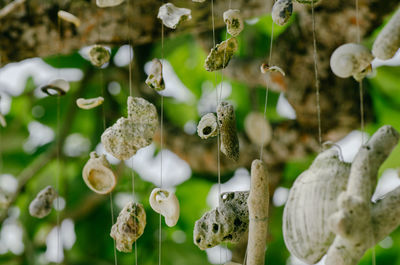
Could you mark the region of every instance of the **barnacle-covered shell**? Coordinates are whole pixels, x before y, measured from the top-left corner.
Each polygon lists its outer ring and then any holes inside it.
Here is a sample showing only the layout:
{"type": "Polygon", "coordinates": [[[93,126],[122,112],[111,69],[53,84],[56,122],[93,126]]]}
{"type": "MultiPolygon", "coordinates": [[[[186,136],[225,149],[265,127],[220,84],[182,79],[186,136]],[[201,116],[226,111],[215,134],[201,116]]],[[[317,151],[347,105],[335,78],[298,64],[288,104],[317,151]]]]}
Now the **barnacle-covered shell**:
{"type": "Polygon", "coordinates": [[[244,24],[242,19],[240,15],[240,10],[236,9],[229,9],[223,13],[223,19],[227,26],[227,32],[234,37],[240,34],[244,27],[244,24]]]}
{"type": "Polygon", "coordinates": [[[158,188],[155,188],[151,193],[149,200],[151,208],[156,212],[161,214],[165,219],[165,223],[170,227],[175,226],[179,218],[180,209],[178,200],[175,194],[166,190],[158,188]]]}
{"type": "Polygon", "coordinates": [[[161,91],[165,89],[165,86],[163,78],[162,68],[162,64],[160,60],[156,58],[153,58],[149,74],[145,82],[149,87],[158,91],[161,91]]]}
{"type": "Polygon", "coordinates": [[[84,181],[89,188],[93,191],[99,194],[107,194],[111,192],[114,188],[116,184],[116,177],[111,168],[104,154],[99,156],[96,152],[90,152],[90,158],[83,168],[82,175],[84,181]]]}
{"type": "Polygon", "coordinates": [[[106,63],[108,63],[110,59],[110,54],[109,50],[101,45],[93,45],[89,52],[89,58],[91,63],[95,66],[100,67],[106,63]]]}
{"type": "Polygon", "coordinates": [[[55,79],[51,81],[46,85],[41,87],[41,90],[45,93],[50,96],[54,96],[59,95],[59,96],[64,95],[69,91],[70,87],[69,82],[63,79],[55,79]]]}
{"type": "Polygon", "coordinates": [[[159,10],[157,18],[161,19],[164,25],[169,28],[174,29],[182,22],[186,21],[191,19],[191,10],[186,8],[180,8],[175,6],[171,3],[166,3],[159,8],[159,10]]]}
{"type": "Polygon", "coordinates": [[[216,136],[218,133],[218,128],[217,119],[214,113],[208,113],[202,117],[197,127],[197,132],[199,136],[203,139],[207,139],[207,138],[216,136]]]}
{"type": "Polygon", "coordinates": [[[309,264],[315,264],[325,255],[329,247],[335,238],[335,234],[329,229],[328,222],[330,215],[337,211],[337,199],[340,193],[346,190],[348,179],[350,172],[350,164],[340,161],[338,155],[338,151],[334,149],[328,149],[318,155],[308,170],[302,173],[295,181],[289,193],[289,197],[284,209],[283,218],[283,234],[286,245],[291,254],[309,264]]]}
{"type": "Polygon", "coordinates": [[[282,26],[283,25],[287,23],[291,16],[293,11],[293,5],[292,0],[277,0],[273,6],[271,14],[272,16],[272,20],[277,24],[282,26]]]}
{"type": "Polygon", "coordinates": [[[73,24],[77,27],[79,27],[81,22],[80,23],[80,19],[74,15],[68,12],[61,10],[59,10],[58,13],[58,17],[63,20],[64,20],[73,24]]]}
{"type": "Polygon", "coordinates": [[[221,152],[225,154],[227,157],[236,161],[239,159],[239,142],[237,134],[235,114],[233,105],[227,102],[221,102],[217,108],[217,114],[218,122],[220,127],[221,145],[221,152]]]}
{"type": "Polygon", "coordinates": [[[77,99],[76,102],[77,106],[82,109],[91,109],[96,107],[100,105],[104,102],[104,98],[102,97],[98,97],[94,98],[91,98],[87,99],[81,98],[77,99]]]}
{"type": "Polygon", "coordinates": [[[340,46],[335,50],[331,56],[330,63],[331,68],[335,75],[339,77],[346,78],[352,76],[358,81],[360,80],[370,73],[372,69],[371,66],[371,61],[374,59],[371,53],[365,46],[358,44],[353,43],[349,43],[340,46]]]}
{"type": "Polygon", "coordinates": [[[272,137],[272,129],[269,123],[264,117],[261,113],[255,112],[251,112],[246,116],[245,121],[245,131],[251,142],[259,146],[263,146],[267,144],[271,141],[272,137]]]}
{"type": "Polygon", "coordinates": [[[112,226],[110,236],[115,240],[117,249],[122,252],[132,252],[132,244],[143,234],[146,224],[146,214],[142,204],[138,203],[130,202],[121,210],[117,219],[116,223],[112,226]]]}
{"type": "Polygon", "coordinates": [[[53,202],[56,198],[57,197],[57,193],[53,187],[49,186],[47,186],[47,187],[40,191],[35,198],[30,204],[29,207],[29,212],[31,216],[39,218],[42,218],[48,215],[51,211],[53,202]]]}
{"type": "Polygon", "coordinates": [[[207,71],[214,71],[219,70],[225,68],[228,64],[234,53],[237,51],[238,47],[238,43],[236,37],[232,37],[227,40],[224,41],[219,44],[216,45],[216,47],[211,49],[211,51],[207,57],[205,61],[205,65],[204,66],[207,71]]]}
{"type": "Polygon", "coordinates": [[[200,219],[196,221],[193,234],[194,238],[194,243],[202,250],[213,247],[223,242],[228,242],[237,243],[242,237],[247,230],[249,220],[247,202],[249,191],[238,191],[236,192],[226,192],[221,194],[221,204],[217,208],[205,213],[200,219]]]}
{"type": "Polygon", "coordinates": [[[102,8],[105,7],[110,7],[119,5],[125,1],[126,0],[96,0],[96,2],[97,6],[102,8]]]}
{"type": "Polygon", "coordinates": [[[400,47],[400,7],[393,16],[381,31],[375,41],[372,48],[372,52],[374,56],[380,59],[385,60],[392,58],[399,49],[400,47]]]}
{"type": "Polygon", "coordinates": [[[101,137],[101,141],[107,151],[120,160],[126,160],[133,156],[139,149],[149,145],[151,142],[158,125],[157,114],[155,106],[142,98],[138,98],[128,97],[128,118],[121,118],[111,127],[107,128],[101,137]]]}

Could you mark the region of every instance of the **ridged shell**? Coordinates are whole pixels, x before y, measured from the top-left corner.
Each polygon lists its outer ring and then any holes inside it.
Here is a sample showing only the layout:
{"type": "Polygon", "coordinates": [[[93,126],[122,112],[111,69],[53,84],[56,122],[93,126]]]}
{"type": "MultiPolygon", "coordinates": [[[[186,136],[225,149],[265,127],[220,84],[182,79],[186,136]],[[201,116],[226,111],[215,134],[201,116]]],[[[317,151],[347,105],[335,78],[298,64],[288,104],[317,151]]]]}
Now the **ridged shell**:
{"type": "Polygon", "coordinates": [[[400,7],[393,16],[379,34],[375,41],[373,45],[372,52],[374,56],[380,59],[385,60],[392,58],[400,47],[400,7]]]}
{"type": "Polygon", "coordinates": [[[337,150],[330,149],[319,154],[308,170],[302,173],[295,181],[289,193],[289,197],[284,209],[283,218],[283,234],[286,246],[292,255],[309,264],[315,264],[324,256],[335,237],[334,233],[330,231],[328,224],[328,219],[333,213],[337,211],[337,198],[341,192],[345,191],[347,184],[350,171],[350,164],[339,161],[337,150]]]}

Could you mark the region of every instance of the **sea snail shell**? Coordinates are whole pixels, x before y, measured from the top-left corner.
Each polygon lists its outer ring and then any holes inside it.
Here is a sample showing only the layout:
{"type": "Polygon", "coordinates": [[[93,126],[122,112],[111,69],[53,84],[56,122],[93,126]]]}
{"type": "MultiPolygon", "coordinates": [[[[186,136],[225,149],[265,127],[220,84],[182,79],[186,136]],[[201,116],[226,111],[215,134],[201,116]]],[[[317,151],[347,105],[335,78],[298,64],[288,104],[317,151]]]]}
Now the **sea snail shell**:
{"type": "Polygon", "coordinates": [[[373,59],[371,52],[365,47],[359,44],[352,43],[348,43],[341,46],[336,49],[331,56],[330,63],[331,68],[335,75],[342,78],[346,78],[352,76],[358,81],[359,81],[371,72],[371,62],[373,59]]]}
{"type": "Polygon", "coordinates": [[[96,152],[91,152],[89,161],[85,165],[82,173],[83,179],[87,186],[93,191],[99,194],[107,194],[111,192],[114,188],[116,184],[117,179],[110,166],[104,154],[99,156],[96,152]]]}
{"type": "Polygon", "coordinates": [[[293,11],[293,5],[292,0],[279,0],[274,3],[271,13],[272,17],[272,19],[277,25],[281,25],[281,26],[287,23],[291,16],[293,11]]]}
{"type": "Polygon", "coordinates": [[[46,85],[40,88],[45,93],[50,96],[60,96],[64,95],[69,91],[70,87],[69,82],[63,79],[55,79],[51,81],[46,85]]]}
{"type": "Polygon", "coordinates": [[[110,53],[108,49],[100,45],[93,45],[89,52],[89,58],[91,63],[95,66],[100,67],[106,63],[108,63],[110,59],[110,53]]]}
{"type": "Polygon", "coordinates": [[[77,99],[76,102],[77,106],[82,109],[91,109],[96,107],[100,105],[104,102],[104,98],[102,97],[99,97],[95,98],[91,98],[87,99],[81,98],[77,99]]]}
{"type": "Polygon", "coordinates": [[[208,113],[202,117],[197,127],[197,131],[199,136],[203,139],[206,139],[210,137],[216,136],[218,133],[218,128],[217,119],[214,113],[208,113]]]}
{"type": "Polygon", "coordinates": [[[223,13],[223,19],[227,26],[227,32],[234,37],[240,34],[244,27],[244,24],[242,19],[240,15],[240,10],[236,9],[229,9],[223,13]]]}
{"type": "Polygon", "coordinates": [[[155,212],[159,213],[164,216],[166,224],[170,227],[175,226],[179,218],[180,209],[178,200],[175,194],[163,189],[155,188],[151,193],[149,200],[150,205],[155,212]]]}
{"type": "Polygon", "coordinates": [[[232,37],[216,45],[216,47],[212,48],[210,52],[205,61],[205,65],[204,66],[207,71],[214,71],[222,69],[226,67],[234,54],[237,51],[238,47],[238,42],[236,38],[232,37]]]}
{"type": "Polygon", "coordinates": [[[47,186],[47,187],[40,191],[32,202],[30,203],[29,208],[29,212],[31,216],[39,218],[42,218],[48,215],[51,211],[53,202],[57,196],[57,193],[53,187],[49,186],[47,186]]]}
{"type": "Polygon", "coordinates": [[[221,152],[225,154],[229,158],[235,161],[239,160],[239,142],[237,134],[236,125],[236,121],[234,109],[233,105],[227,102],[223,101],[218,105],[217,110],[217,114],[218,122],[220,127],[221,143],[221,152]]]}
{"type": "Polygon", "coordinates": [[[341,192],[346,190],[348,179],[350,172],[350,164],[343,162],[339,160],[338,151],[334,149],[328,149],[318,155],[310,167],[299,176],[294,183],[289,193],[289,197],[284,209],[283,218],[283,234],[285,243],[290,253],[308,264],[315,264],[326,254],[336,235],[330,230],[328,225],[329,217],[337,211],[337,199],[341,192]]]}
{"type": "Polygon", "coordinates": [[[180,8],[175,6],[171,3],[166,3],[159,8],[159,10],[157,18],[161,19],[164,25],[169,28],[174,29],[182,22],[186,21],[191,19],[191,10],[186,8],[180,8]]]}
{"type": "Polygon", "coordinates": [[[385,60],[389,59],[393,57],[400,47],[400,7],[393,16],[381,31],[375,41],[373,45],[372,52],[374,56],[380,59],[385,60]]]}
{"type": "Polygon", "coordinates": [[[148,76],[145,82],[149,87],[158,91],[161,91],[165,89],[165,85],[164,83],[162,70],[163,68],[162,64],[160,60],[156,58],[155,57],[152,61],[150,71],[148,76]]]}

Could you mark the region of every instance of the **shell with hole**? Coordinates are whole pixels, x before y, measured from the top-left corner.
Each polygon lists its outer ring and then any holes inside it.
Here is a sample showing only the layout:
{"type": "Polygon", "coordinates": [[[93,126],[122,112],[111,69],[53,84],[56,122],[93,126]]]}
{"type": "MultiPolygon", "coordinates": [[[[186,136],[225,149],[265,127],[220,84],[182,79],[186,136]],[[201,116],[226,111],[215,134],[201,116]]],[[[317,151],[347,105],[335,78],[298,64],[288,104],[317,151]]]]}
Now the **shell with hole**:
{"type": "Polygon", "coordinates": [[[164,25],[169,28],[174,29],[181,23],[183,22],[191,19],[191,10],[186,8],[181,8],[177,7],[171,3],[167,3],[162,5],[159,9],[158,15],[157,18],[161,19],[164,25]]]}
{"type": "Polygon", "coordinates": [[[245,131],[251,142],[259,146],[263,146],[267,144],[271,141],[272,137],[272,130],[271,126],[264,116],[260,113],[256,112],[251,112],[246,116],[244,124],[245,126],[245,131]]]}
{"type": "Polygon", "coordinates": [[[338,151],[334,149],[328,149],[318,155],[310,167],[299,176],[294,183],[289,193],[288,199],[285,206],[283,216],[283,234],[285,243],[290,253],[308,264],[315,264],[324,256],[335,238],[335,234],[329,229],[328,222],[330,216],[337,211],[337,199],[341,192],[346,190],[348,179],[350,172],[350,164],[340,161],[338,151]]]}
{"type": "Polygon", "coordinates": [[[82,109],[91,109],[96,107],[100,105],[104,102],[104,98],[102,97],[98,97],[94,98],[91,98],[87,99],[81,98],[77,99],[76,102],[77,106],[82,109]]]}
{"type": "Polygon", "coordinates": [[[273,22],[278,25],[282,26],[286,24],[289,20],[292,14],[293,10],[293,5],[292,0],[279,0],[274,3],[271,13],[273,22]]]}
{"type": "Polygon", "coordinates": [[[41,90],[45,93],[50,96],[60,96],[64,95],[69,91],[70,87],[69,82],[64,79],[55,79],[51,81],[46,85],[41,87],[41,90]]]}
{"type": "Polygon", "coordinates": [[[102,8],[106,7],[110,7],[117,6],[124,2],[126,0],[96,0],[96,4],[97,6],[102,8]]]}
{"type": "Polygon", "coordinates": [[[149,87],[158,91],[161,91],[165,89],[165,86],[163,78],[163,74],[162,72],[163,66],[160,60],[156,58],[154,58],[151,63],[150,71],[147,78],[145,82],[149,87]]]}
{"type": "Polygon", "coordinates": [[[205,61],[205,65],[204,66],[207,71],[214,71],[222,69],[226,67],[236,51],[237,51],[238,47],[238,42],[236,38],[232,37],[227,40],[224,41],[219,44],[216,45],[216,47],[212,48],[210,52],[205,61]]]}
{"type": "Polygon", "coordinates": [[[241,19],[240,10],[236,9],[229,9],[223,13],[223,19],[226,24],[227,28],[227,32],[231,35],[235,37],[240,34],[244,27],[244,23],[242,17],[241,19]]]}
{"type": "Polygon", "coordinates": [[[381,31],[375,41],[373,45],[372,52],[374,56],[378,58],[383,60],[387,60],[393,57],[400,47],[400,7],[385,26],[381,31]]]}
{"type": "Polygon", "coordinates": [[[221,146],[221,152],[225,154],[229,158],[237,162],[239,158],[239,142],[237,134],[235,113],[233,105],[225,101],[223,101],[218,105],[217,109],[217,113],[218,123],[220,128],[221,146]]]}
{"type": "Polygon", "coordinates": [[[218,133],[218,128],[217,119],[214,113],[207,113],[206,115],[202,116],[202,117],[197,127],[197,132],[199,136],[203,139],[207,139],[207,138],[216,136],[218,133]]]}
{"type": "Polygon", "coordinates": [[[340,46],[335,50],[331,56],[330,61],[330,65],[333,73],[339,77],[343,78],[347,78],[352,76],[358,81],[362,80],[366,76],[372,71],[371,63],[373,59],[371,52],[365,46],[358,44],[353,43],[349,43],[340,46]]]}
{"type": "Polygon", "coordinates": [[[151,193],[149,200],[151,208],[156,212],[161,214],[165,219],[165,223],[170,227],[175,226],[179,218],[180,209],[178,200],[175,194],[164,189],[155,188],[151,193]]]}
{"type": "Polygon", "coordinates": [[[116,176],[112,170],[110,165],[106,158],[103,154],[99,156],[96,152],[90,152],[90,158],[83,168],[82,175],[84,181],[89,188],[93,191],[99,194],[107,194],[111,192],[114,188],[116,184],[117,180],[116,176]]]}
{"type": "Polygon", "coordinates": [[[100,67],[109,62],[111,56],[109,50],[103,46],[101,45],[95,45],[93,46],[92,46],[89,52],[89,57],[90,61],[94,66],[99,67],[100,67]]]}
{"type": "Polygon", "coordinates": [[[116,223],[112,226],[110,235],[115,241],[117,250],[123,252],[132,252],[132,244],[143,234],[146,224],[146,214],[142,204],[138,203],[131,202],[127,203],[121,211],[118,216],[116,223]]]}
{"type": "Polygon", "coordinates": [[[42,218],[48,215],[51,211],[53,202],[56,198],[58,196],[56,191],[55,190],[52,186],[47,186],[47,187],[40,191],[32,202],[30,203],[29,208],[29,212],[31,216],[38,218],[42,218]]]}

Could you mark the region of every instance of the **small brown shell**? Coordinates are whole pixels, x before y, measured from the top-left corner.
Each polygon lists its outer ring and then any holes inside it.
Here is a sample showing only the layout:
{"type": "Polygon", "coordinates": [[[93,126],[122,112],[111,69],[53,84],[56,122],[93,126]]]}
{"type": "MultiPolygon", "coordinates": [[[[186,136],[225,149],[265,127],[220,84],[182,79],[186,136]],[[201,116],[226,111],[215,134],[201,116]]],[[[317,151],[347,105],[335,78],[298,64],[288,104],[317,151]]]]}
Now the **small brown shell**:
{"type": "Polygon", "coordinates": [[[244,23],[243,20],[240,15],[240,10],[236,9],[229,9],[223,13],[223,19],[227,26],[227,32],[231,35],[235,37],[240,34],[244,27],[244,23]]]}
{"type": "Polygon", "coordinates": [[[236,121],[234,109],[233,105],[227,102],[221,102],[217,108],[217,114],[218,122],[220,127],[221,145],[221,152],[225,154],[229,158],[237,162],[239,158],[239,142],[237,134],[236,125],[236,121]]]}
{"type": "Polygon", "coordinates": [[[399,49],[400,47],[400,7],[393,16],[381,31],[375,41],[373,45],[372,52],[374,56],[380,59],[385,60],[392,58],[399,49]]]}
{"type": "Polygon", "coordinates": [[[175,194],[166,190],[158,188],[155,188],[151,193],[149,200],[151,208],[156,212],[161,214],[165,219],[165,223],[170,227],[175,226],[179,218],[180,210],[179,202],[175,194]]]}
{"type": "Polygon", "coordinates": [[[111,192],[114,188],[116,184],[117,179],[111,168],[111,167],[104,155],[99,155],[95,152],[91,152],[89,161],[85,165],[83,169],[82,176],[84,181],[89,188],[93,191],[99,194],[107,194],[111,192]]]}
{"type": "Polygon", "coordinates": [[[157,18],[161,19],[164,25],[169,28],[174,29],[181,23],[183,22],[191,19],[191,10],[186,8],[180,8],[175,6],[171,3],[166,3],[159,8],[159,10],[157,18]]]}
{"type": "Polygon", "coordinates": [[[89,54],[89,58],[91,63],[95,66],[100,67],[105,64],[109,62],[111,56],[109,50],[103,46],[101,45],[95,45],[90,49],[89,54]]]}
{"type": "Polygon", "coordinates": [[[57,197],[57,193],[53,187],[49,186],[47,186],[47,187],[40,191],[32,202],[30,203],[29,208],[29,212],[31,216],[38,218],[42,218],[48,215],[51,211],[53,202],[56,198],[57,197]]]}
{"type": "Polygon", "coordinates": [[[156,58],[152,59],[152,63],[149,74],[145,82],[149,87],[158,91],[161,91],[165,89],[165,85],[164,83],[162,70],[163,68],[162,64],[160,60],[156,58]]]}
{"type": "Polygon", "coordinates": [[[217,44],[215,48],[211,49],[211,51],[207,57],[205,61],[205,65],[204,66],[207,71],[214,71],[222,69],[226,67],[234,54],[237,51],[238,47],[238,43],[236,37],[232,37],[227,40],[224,41],[219,44],[217,44]]]}
{"type": "Polygon", "coordinates": [[[217,135],[218,133],[218,126],[217,119],[214,113],[208,113],[202,117],[197,127],[197,131],[199,136],[203,139],[208,139],[209,137],[213,137],[217,135]]]}

